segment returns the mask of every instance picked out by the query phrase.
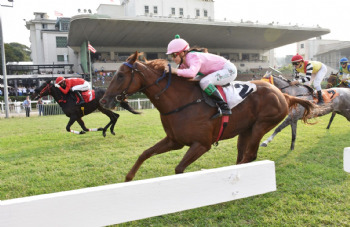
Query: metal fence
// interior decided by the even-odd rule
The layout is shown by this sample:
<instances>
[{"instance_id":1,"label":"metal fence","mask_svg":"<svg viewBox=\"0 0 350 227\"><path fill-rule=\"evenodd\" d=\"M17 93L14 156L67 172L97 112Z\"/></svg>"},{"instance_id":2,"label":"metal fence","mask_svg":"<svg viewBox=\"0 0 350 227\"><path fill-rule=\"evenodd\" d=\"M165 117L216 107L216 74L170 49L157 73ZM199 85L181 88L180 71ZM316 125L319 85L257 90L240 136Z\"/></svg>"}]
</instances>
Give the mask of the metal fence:
<instances>
[{"instance_id":1,"label":"metal fence","mask_svg":"<svg viewBox=\"0 0 350 227\"><path fill-rule=\"evenodd\" d=\"M148 109L153 109L154 107L152 103L151 103L149 99L130 99L132 100L128 100L131 107L135 109L135 110ZM56 103L48 103L43 105L43 115L57 115L64 114L60 106ZM23 102L16 101L14 102L9 102L9 114L13 116L24 115L25 115L25 109L23 105L22 106ZM37 101L31 101L31 112L38 112L38 110ZM4 102L0 102L1 107L0 112L1 116L5 114L5 104ZM116 109L116 111L123 111L126 109L124 109L119 106Z\"/></svg>"}]
</instances>

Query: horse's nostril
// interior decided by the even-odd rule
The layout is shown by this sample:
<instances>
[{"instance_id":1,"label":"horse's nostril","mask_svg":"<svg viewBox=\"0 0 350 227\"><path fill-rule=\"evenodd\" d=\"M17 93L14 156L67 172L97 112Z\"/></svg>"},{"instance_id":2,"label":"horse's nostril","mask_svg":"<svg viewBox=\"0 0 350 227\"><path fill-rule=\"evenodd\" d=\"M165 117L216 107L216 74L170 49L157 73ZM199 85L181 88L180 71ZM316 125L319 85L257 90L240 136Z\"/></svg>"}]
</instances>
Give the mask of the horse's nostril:
<instances>
[{"instance_id":1,"label":"horse's nostril","mask_svg":"<svg viewBox=\"0 0 350 227\"><path fill-rule=\"evenodd\" d=\"M103 99L102 98L101 103L106 104L107 101Z\"/></svg>"}]
</instances>

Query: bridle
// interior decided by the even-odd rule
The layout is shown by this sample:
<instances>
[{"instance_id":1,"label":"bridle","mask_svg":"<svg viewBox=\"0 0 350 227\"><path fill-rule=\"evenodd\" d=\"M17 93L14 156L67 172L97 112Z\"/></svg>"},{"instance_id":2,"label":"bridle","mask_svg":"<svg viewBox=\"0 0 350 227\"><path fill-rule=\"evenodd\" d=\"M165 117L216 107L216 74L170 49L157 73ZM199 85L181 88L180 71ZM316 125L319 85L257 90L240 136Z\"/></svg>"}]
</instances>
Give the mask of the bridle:
<instances>
[{"instance_id":1,"label":"bridle","mask_svg":"<svg viewBox=\"0 0 350 227\"><path fill-rule=\"evenodd\" d=\"M35 98L36 100L38 97L41 98L43 93L45 93L48 89L50 95L50 89L52 86L51 82L50 84L49 82L40 92Z\"/></svg>"},{"instance_id":2,"label":"bridle","mask_svg":"<svg viewBox=\"0 0 350 227\"><path fill-rule=\"evenodd\" d=\"M336 87L342 83L340 82L339 84L338 81L340 80L338 76L336 75L330 75L330 77L335 77L336 79L336 84L335 82L336 85L331 84L333 83L327 83L327 85L331 85L331 87Z\"/></svg>"},{"instance_id":3,"label":"bridle","mask_svg":"<svg viewBox=\"0 0 350 227\"><path fill-rule=\"evenodd\" d=\"M139 73L146 79L145 75L139 70L133 65L127 62L124 62L123 65L125 65L131 68L131 78L129 83L127 87L122 93L122 94L116 96L116 100L119 104L120 103L124 101L129 97L150 87L154 85L156 85L160 88L159 84L157 83L166 77L166 73L164 70L163 76L157 79L154 83L141 88L135 92L134 92L130 94L127 93L131 85L132 81L134 81L135 72L137 72ZM159 99L159 96L166 90L167 90L170 85L171 81L171 69L170 64L168 64L169 68L168 81L167 85L162 91L155 95L155 99ZM147 67L143 65L146 69L148 69Z\"/></svg>"}]
</instances>

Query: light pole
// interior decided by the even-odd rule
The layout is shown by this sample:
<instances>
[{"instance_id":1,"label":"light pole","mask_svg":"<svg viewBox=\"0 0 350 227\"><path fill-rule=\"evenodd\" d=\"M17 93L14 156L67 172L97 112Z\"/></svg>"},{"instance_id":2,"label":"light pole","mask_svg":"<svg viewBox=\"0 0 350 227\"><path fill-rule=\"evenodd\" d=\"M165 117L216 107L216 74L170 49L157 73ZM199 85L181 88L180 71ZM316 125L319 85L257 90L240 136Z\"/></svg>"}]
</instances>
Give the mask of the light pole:
<instances>
[{"instance_id":1,"label":"light pole","mask_svg":"<svg viewBox=\"0 0 350 227\"><path fill-rule=\"evenodd\" d=\"M8 118L9 118L9 111L8 98L8 94L7 77L6 66L5 51L3 37L2 21L1 16L1 7L0 8L0 41L2 60L3 78L4 88L4 92L5 110L5 117ZM7 0L12 3L12 5L11 6L7 5L1 5L0 3L0 6L6 7L13 7L13 1L14 0Z\"/></svg>"}]
</instances>

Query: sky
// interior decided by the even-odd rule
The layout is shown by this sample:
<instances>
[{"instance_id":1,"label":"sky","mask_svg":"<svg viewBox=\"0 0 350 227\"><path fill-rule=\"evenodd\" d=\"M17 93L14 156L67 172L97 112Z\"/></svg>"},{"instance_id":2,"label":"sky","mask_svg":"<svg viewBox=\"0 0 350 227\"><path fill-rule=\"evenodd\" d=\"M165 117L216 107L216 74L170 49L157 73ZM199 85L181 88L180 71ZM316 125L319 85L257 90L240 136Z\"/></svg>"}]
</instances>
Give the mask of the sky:
<instances>
[{"instance_id":1,"label":"sky","mask_svg":"<svg viewBox=\"0 0 350 227\"><path fill-rule=\"evenodd\" d=\"M323 28L331 29L331 33L322 37L322 39L328 39L346 41L350 41L350 32L348 32L347 22L343 22L346 18L345 14L339 12L341 6L339 5L345 1L335 0L333 4L328 1L322 0L308 0L301 3L287 0L242 0L238 1L234 0L215 0L215 19L225 19L235 21L258 21L262 23L269 23L273 21L280 24L286 24L316 26L317 24ZM33 12L47 12L50 19L56 19L55 11L62 13L64 17L71 17L78 14L78 9L91 9L94 14L100 4L119 4L119 0L88 0L61 0L57 1L49 0L14 0L13 8L7 7L0 7L4 39L5 43L16 42L30 46L29 37L29 31L25 26L25 20L29 20L34 19ZM296 44L292 44L275 49L276 57L283 57L286 55L292 55L296 54ZM12 5L6 0L0 0L0 4L5 5ZM172 0L163 0L166 1L174 1Z\"/></svg>"}]
</instances>

